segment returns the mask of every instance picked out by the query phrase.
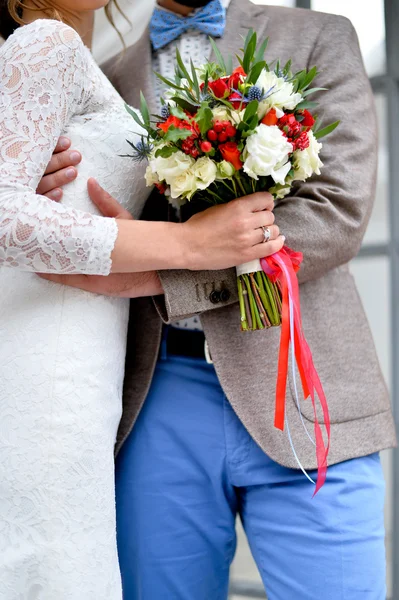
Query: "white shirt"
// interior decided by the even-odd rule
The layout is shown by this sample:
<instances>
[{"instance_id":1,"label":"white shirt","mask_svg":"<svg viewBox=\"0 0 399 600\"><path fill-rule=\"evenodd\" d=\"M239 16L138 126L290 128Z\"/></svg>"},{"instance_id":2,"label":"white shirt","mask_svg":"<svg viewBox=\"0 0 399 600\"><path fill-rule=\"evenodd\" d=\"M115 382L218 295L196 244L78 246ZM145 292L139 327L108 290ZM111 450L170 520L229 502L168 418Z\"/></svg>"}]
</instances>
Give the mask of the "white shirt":
<instances>
[{"instance_id":1,"label":"white shirt","mask_svg":"<svg viewBox=\"0 0 399 600\"><path fill-rule=\"evenodd\" d=\"M176 46L179 49L183 62L189 66L191 59L195 66L199 66L211 58L212 48L209 40L209 36L198 31L190 30L163 48L153 54L153 71L159 73L165 78L174 80L176 57ZM174 322L171 326L181 329L196 331L202 331L202 327L199 316ZM156 97L160 103L158 107L160 110L161 104L159 99L163 96L165 88L163 83L159 78L155 77L155 85ZM220 0L222 5L227 10L230 4L231 0Z\"/></svg>"}]
</instances>

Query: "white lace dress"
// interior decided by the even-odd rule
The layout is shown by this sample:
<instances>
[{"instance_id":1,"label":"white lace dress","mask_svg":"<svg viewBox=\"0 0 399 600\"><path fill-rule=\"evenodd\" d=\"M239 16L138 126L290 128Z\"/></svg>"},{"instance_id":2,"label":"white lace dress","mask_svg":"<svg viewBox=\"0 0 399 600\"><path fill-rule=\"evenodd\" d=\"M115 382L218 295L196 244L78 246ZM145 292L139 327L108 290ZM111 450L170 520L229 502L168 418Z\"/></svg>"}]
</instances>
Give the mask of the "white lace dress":
<instances>
[{"instance_id":1,"label":"white lace dress","mask_svg":"<svg viewBox=\"0 0 399 600\"><path fill-rule=\"evenodd\" d=\"M116 545L113 450L120 418L129 300L101 297L41 280L34 272L60 273L109 274L117 228L116 221L99 216L86 191L87 177L93 176L137 217L147 196L142 169L121 155L129 152L125 137L133 139L134 122L125 110L122 99L106 79L74 30L58 22L40 20L19 30L0 48L0 600L122 600ZM34 193L61 132L69 136L84 156L77 182L66 187L62 206Z\"/></svg>"}]
</instances>

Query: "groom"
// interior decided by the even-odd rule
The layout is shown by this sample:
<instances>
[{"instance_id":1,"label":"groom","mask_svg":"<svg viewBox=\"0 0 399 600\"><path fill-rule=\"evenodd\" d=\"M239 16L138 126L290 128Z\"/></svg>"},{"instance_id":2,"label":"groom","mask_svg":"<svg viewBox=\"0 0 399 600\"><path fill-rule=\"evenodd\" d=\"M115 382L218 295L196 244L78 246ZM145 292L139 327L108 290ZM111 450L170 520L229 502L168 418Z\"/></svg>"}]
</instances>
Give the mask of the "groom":
<instances>
[{"instance_id":1,"label":"groom","mask_svg":"<svg viewBox=\"0 0 399 600\"><path fill-rule=\"evenodd\" d=\"M153 68L168 77L173 69L174 49L177 43L184 59L202 63L211 54L206 35L213 34L223 54L235 54L249 27L257 30L260 39L270 35L269 58L293 59L293 71L316 65L321 69L316 84L329 90L320 96L320 114L327 123L340 119L340 128L324 143L322 175L300 185L275 208L276 220L291 247L304 253L304 264L299 274L304 329L329 401L332 424L330 466L325 486L313 500L311 485L297 467L286 433L273 428L273 415L279 329L247 334L240 333L235 272L159 272L162 296L132 300L126 368L124 414L119 433L116 473L119 551L126 600L226 600L229 569L235 550L235 517L240 516L270 600L385 600L385 567L383 515L384 485L377 452L395 445L395 433L386 389L379 367L367 322L347 263L357 254L370 216L375 191L377 133L372 93L363 66L356 35L348 19L305 10L253 5L249 0L160 0L149 29L135 46L105 64L103 69L128 103L137 106L141 88L155 111L161 90L154 81ZM292 379L287 392L287 416L290 433L301 461L308 471L316 467L314 446L306 434L292 394ZM300 406L306 427L312 432L312 410L307 400ZM151 206L151 218L164 218L159 197ZM97 279L87 288L107 294L106 285ZM58 278L62 283L73 284L73 279Z\"/></svg>"}]
</instances>

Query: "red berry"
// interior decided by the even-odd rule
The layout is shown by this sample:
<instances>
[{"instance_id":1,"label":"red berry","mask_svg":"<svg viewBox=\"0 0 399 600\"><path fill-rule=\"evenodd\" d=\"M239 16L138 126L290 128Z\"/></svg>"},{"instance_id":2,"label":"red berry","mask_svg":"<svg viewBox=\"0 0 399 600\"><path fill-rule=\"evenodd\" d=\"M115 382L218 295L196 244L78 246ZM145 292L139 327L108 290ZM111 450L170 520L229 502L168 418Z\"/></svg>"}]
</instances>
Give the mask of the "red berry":
<instances>
[{"instance_id":1,"label":"red berry","mask_svg":"<svg viewBox=\"0 0 399 600\"><path fill-rule=\"evenodd\" d=\"M201 148L202 152L207 153L211 151L212 149L212 144L208 141L203 141L201 144Z\"/></svg>"},{"instance_id":2,"label":"red berry","mask_svg":"<svg viewBox=\"0 0 399 600\"><path fill-rule=\"evenodd\" d=\"M228 121L224 121L223 120L222 125L225 130L230 124L230 122Z\"/></svg>"},{"instance_id":3,"label":"red berry","mask_svg":"<svg viewBox=\"0 0 399 600\"><path fill-rule=\"evenodd\" d=\"M229 136L228 135L226 132L220 132L218 136L218 141L221 143L225 143L228 139Z\"/></svg>"},{"instance_id":4,"label":"red berry","mask_svg":"<svg viewBox=\"0 0 399 600\"><path fill-rule=\"evenodd\" d=\"M207 136L210 141L216 141L218 139L218 135L216 131L214 129L210 129L212 130L209 130Z\"/></svg>"},{"instance_id":5,"label":"red berry","mask_svg":"<svg viewBox=\"0 0 399 600\"><path fill-rule=\"evenodd\" d=\"M229 137L235 137L236 133L237 135L237 130L233 125L229 124L226 128L226 133L228 136Z\"/></svg>"},{"instance_id":6,"label":"red berry","mask_svg":"<svg viewBox=\"0 0 399 600\"><path fill-rule=\"evenodd\" d=\"M216 133L221 133L223 130L223 125L220 121L216 121L214 125L214 129Z\"/></svg>"}]
</instances>

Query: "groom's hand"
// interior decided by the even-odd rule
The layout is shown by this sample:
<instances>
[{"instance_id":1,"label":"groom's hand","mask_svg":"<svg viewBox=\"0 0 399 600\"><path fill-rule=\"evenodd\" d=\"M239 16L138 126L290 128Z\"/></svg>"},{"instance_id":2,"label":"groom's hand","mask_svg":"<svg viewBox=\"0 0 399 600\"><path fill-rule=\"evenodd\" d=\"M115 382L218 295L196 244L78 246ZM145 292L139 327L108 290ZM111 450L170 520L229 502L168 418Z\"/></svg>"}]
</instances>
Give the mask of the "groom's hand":
<instances>
[{"instance_id":1,"label":"groom's hand","mask_svg":"<svg viewBox=\"0 0 399 600\"><path fill-rule=\"evenodd\" d=\"M161 295L164 293L160 280L156 272L113 274L108 276L78 275L39 274L41 278L54 282L98 294L108 296L130 298ZM102 188L94 178L88 179L88 192L92 201L98 208L104 217L127 220L128 219L133 219L132 215L115 199Z\"/></svg>"},{"instance_id":2,"label":"groom's hand","mask_svg":"<svg viewBox=\"0 0 399 600\"><path fill-rule=\"evenodd\" d=\"M60 137L51 159L47 167L44 175L37 189L37 194L44 195L53 200L58 201L62 199L63 194L62 187L75 180L78 174L76 167L82 160L82 156L78 151L70 149L72 141L65 137Z\"/></svg>"}]
</instances>

